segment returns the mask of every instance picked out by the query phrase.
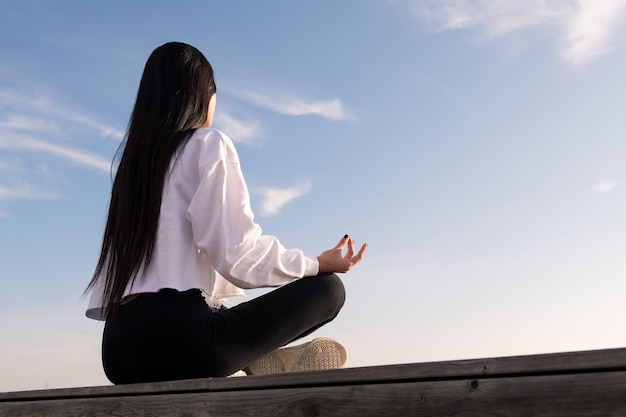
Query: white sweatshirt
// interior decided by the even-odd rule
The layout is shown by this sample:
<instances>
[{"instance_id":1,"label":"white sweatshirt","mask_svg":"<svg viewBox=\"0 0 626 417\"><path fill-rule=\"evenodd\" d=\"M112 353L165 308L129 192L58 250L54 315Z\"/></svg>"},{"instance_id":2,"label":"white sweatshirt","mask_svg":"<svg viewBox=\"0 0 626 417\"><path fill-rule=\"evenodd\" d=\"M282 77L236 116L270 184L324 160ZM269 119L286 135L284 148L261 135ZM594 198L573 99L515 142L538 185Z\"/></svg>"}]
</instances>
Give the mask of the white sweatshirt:
<instances>
[{"instance_id":1,"label":"white sweatshirt","mask_svg":"<svg viewBox=\"0 0 626 417\"><path fill-rule=\"evenodd\" d=\"M145 270L140 271L134 283L127 288L124 295L157 291L163 288L170 288L182 291L194 288L203 290L210 304L219 304L223 299L243 295L243 289L278 286L300 277L316 275L319 269L318 259L305 256L300 249L285 249L275 237L262 234L261 227L254 222L248 189L241 171L238 155L230 138L220 131L213 129L197 129L178 158L174 157L169 175L165 181L155 247L152 260ZM104 321L103 297L104 277L100 277L93 289L86 314L90 318Z\"/></svg>"}]
</instances>

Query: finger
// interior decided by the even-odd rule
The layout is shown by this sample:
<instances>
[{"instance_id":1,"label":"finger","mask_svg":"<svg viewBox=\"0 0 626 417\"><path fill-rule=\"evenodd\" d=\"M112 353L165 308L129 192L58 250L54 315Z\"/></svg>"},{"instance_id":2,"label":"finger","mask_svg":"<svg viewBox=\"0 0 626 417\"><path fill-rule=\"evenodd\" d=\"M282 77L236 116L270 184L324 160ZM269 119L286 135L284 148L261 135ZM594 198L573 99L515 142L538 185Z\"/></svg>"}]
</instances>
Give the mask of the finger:
<instances>
[{"instance_id":1,"label":"finger","mask_svg":"<svg viewBox=\"0 0 626 417\"><path fill-rule=\"evenodd\" d=\"M346 234L339 242L335 247L335 249L342 249L345 247L349 240L350 239L348 234Z\"/></svg>"},{"instance_id":2,"label":"finger","mask_svg":"<svg viewBox=\"0 0 626 417\"><path fill-rule=\"evenodd\" d=\"M350 260L354 255L354 241L351 237L350 239L349 237L347 245L347 249L346 253L344 257L346 260Z\"/></svg>"},{"instance_id":3,"label":"finger","mask_svg":"<svg viewBox=\"0 0 626 417\"><path fill-rule=\"evenodd\" d=\"M352 260L353 261L353 265L361 261L361 260L367 249L368 245L366 242L365 244L363 244L356 256L353 257Z\"/></svg>"}]
</instances>

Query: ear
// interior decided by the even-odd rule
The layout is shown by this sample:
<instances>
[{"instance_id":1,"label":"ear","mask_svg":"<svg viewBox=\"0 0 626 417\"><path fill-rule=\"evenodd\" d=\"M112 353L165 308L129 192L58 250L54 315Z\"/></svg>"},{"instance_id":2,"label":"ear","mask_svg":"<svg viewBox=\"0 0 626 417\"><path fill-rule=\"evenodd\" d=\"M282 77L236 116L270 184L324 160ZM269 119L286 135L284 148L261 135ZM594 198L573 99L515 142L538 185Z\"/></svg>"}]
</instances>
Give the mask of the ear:
<instances>
[{"instance_id":1,"label":"ear","mask_svg":"<svg viewBox=\"0 0 626 417\"><path fill-rule=\"evenodd\" d=\"M213 94L213 95L210 100L208 108L208 112L207 119L205 123L202 127L207 128L211 126L213 122L213 120L216 104L216 94Z\"/></svg>"}]
</instances>

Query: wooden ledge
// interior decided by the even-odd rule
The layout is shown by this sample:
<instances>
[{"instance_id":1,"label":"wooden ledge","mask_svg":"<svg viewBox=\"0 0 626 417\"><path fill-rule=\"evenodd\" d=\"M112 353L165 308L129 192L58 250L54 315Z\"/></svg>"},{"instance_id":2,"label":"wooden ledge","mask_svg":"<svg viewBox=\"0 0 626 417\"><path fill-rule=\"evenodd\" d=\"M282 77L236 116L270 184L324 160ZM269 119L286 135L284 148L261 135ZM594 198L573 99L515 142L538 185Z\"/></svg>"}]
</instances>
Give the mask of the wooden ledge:
<instances>
[{"instance_id":1,"label":"wooden ledge","mask_svg":"<svg viewBox=\"0 0 626 417\"><path fill-rule=\"evenodd\" d=\"M589 351L383 366L288 374L226 378L214 378L139 384L0 393L0 416L141 416L156 415L179 416L250 416L300 415L411 416L461 415L534 416L626 416L626 348Z\"/></svg>"}]
</instances>

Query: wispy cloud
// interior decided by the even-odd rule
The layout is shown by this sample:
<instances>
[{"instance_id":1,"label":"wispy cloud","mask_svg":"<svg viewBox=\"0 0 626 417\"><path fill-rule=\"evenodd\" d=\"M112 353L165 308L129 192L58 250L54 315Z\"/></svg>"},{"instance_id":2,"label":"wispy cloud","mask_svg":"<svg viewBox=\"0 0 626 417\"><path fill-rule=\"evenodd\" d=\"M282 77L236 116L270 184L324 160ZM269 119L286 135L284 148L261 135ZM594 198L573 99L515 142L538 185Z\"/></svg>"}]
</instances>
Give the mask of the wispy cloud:
<instances>
[{"instance_id":1,"label":"wispy cloud","mask_svg":"<svg viewBox=\"0 0 626 417\"><path fill-rule=\"evenodd\" d=\"M85 147L91 143L84 138L99 137L111 138L117 141L123 138L124 132L120 130L98 122L78 112L72 111L46 96L36 93L25 91L1 90L0 98L0 148L29 153L41 153L69 161L107 173L110 173L110 160L88 151L78 149L70 144L73 137L79 137Z\"/></svg>"},{"instance_id":2,"label":"wispy cloud","mask_svg":"<svg viewBox=\"0 0 626 417\"><path fill-rule=\"evenodd\" d=\"M232 138L235 142L250 144L258 141L261 136L262 132L259 122L253 121L244 121L237 118L228 112L220 110L216 114L215 126L222 130Z\"/></svg>"},{"instance_id":3,"label":"wispy cloud","mask_svg":"<svg viewBox=\"0 0 626 417\"><path fill-rule=\"evenodd\" d=\"M17 180L16 183L10 186L0 184L0 200L21 199L54 199L59 198L59 194L51 191L40 189L32 185L21 180Z\"/></svg>"},{"instance_id":4,"label":"wispy cloud","mask_svg":"<svg viewBox=\"0 0 626 417\"><path fill-rule=\"evenodd\" d=\"M624 19L626 8L626 0L579 0L577 11L566 19L566 31L564 37L564 47L562 53L565 58L574 64L578 65L583 64L597 57L611 52L614 48L611 37L615 30Z\"/></svg>"},{"instance_id":5,"label":"wispy cloud","mask_svg":"<svg viewBox=\"0 0 626 417\"><path fill-rule=\"evenodd\" d=\"M51 131L56 134L61 131L56 126L40 117L36 117L25 115L8 113L4 119L0 120L0 131L17 131L36 132L38 133Z\"/></svg>"},{"instance_id":6,"label":"wispy cloud","mask_svg":"<svg viewBox=\"0 0 626 417\"><path fill-rule=\"evenodd\" d=\"M56 199L60 197L60 193L44 188L35 186L22 178L25 170L19 160L12 158L7 158L0 161L0 202L12 200L29 200ZM11 218L11 214L0 209L0 219L7 219Z\"/></svg>"},{"instance_id":7,"label":"wispy cloud","mask_svg":"<svg viewBox=\"0 0 626 417\"><path fill-rule=\"evenodd\" d=\"M254 194L262 196L261 213L264 216L272 216L277 214L283 207L285 205L310 191L311 187L311 181L303 181L305 182L300 182L293 186L288 188L265 187L261 187L254 190Z\"/></svg>"},{"instance_id":8,"label":"wispy cloud","mask_svg":"<svg viewBox=\"0 0 626 417\"><path fill-rule=\"evenodd\" d=\"M7 134L0 131L0 148L43 153L62 158L87 167L93 168L109 174L111 167L111 161L92 153L75 149L35 138L26 136Z\"/></svg>"},{"instance_id":9,"label":"wispy cloud","mask_svg":"<svg viewBox=\"0 0 626 417\"><path fill-rule=\"evenodd\" d=\"M103 124L81 113L70 109L47 96L28 90L0 89L0 148L3 158L0 162L0 201L20 199L53 199L61 197L54 182L65 175L63 168L69 163L108 174L112 168L110 158L105 158L90 150L95 146L101 147L103 143L102 138L110 139L103 142L116 147L124 133L120 130ZM9 212L1 211L0 218L10 218ZM55 170L49 169L51 163Z\"/></svg>"},{"instance_id":10,"label":"wispy cloud","mask_svg":"<svg viewBox=\"0 0 626 417\"><path fill-rule=\"evenodd\" d=\"M38 93L9 91L0 91L0 107L5 115L0 122L0 127L4 129L36 132L51 131L56 132L65 127L75 128L81 126L95 131L98 136L108 137L119 140L123 139L124 131L101 123L79 112L71 110L49 98Z\"/></svg>"},{"instance_id":11,"label":"wispy cloud","mask_svg":"<svg viewBox=\"0 0 626 417\"><path fill-rule=\"evenodd\" d=\"M296 116L309 115L315 115L332 120L352 120L356 117L344 106L339 98L322 101L315 101L303 99L290 94L278 92L267 93L251 90L235 90L229 89L228 91L237 96L258 106L264 107L281 114Z\"/></svg>"},{"instance_id":12,"label":"wispy cloud","mask_svg":"<svg viewBox=\"0 0 626 417\"><path fill-rule=\"evenodd\" d=\"M558 29L561 56L573 65L578 66L587 63L600 56L612 51L614 47L612 36L626 16L626 0L449 0L399 0L395 2L409 9L418 19L431 22L441 31L474 28L481 30L487 38L495 38L515 31L532 27L544 26Z\"/></svg>"},{"instance_id":13,"label":"wispy cloud","mask_svg":"<svg viewBox=\"0 0 626 417\"><path fill-rule=\"evenodd\" d=\"M605 181L598 183L592 187L592 193L603 194L611 191L619 185L619 181L614 181L610 180L612 181Z\"/></svg>"}]
</instances>

